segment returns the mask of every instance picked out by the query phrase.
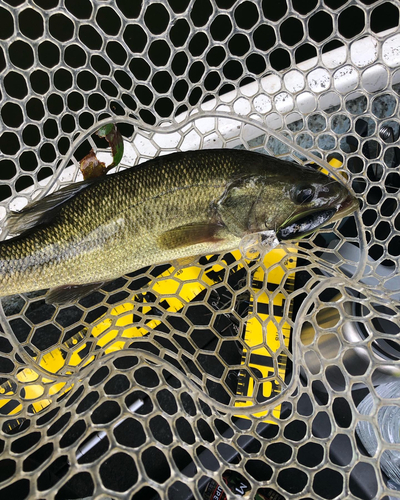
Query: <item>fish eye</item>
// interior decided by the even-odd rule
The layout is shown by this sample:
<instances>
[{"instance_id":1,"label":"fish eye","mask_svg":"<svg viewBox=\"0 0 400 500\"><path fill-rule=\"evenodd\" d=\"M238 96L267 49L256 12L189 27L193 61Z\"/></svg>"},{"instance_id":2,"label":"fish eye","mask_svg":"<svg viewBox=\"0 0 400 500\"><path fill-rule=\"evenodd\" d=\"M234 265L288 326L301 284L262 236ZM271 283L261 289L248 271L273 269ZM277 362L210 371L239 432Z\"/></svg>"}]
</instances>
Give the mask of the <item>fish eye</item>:
<instances>
[{"instance_id":1,"label":"fish eye","mask_svg":"<svg viewBox=\"0 0 400 500\"><path fill-rule=\"evenodd\" d=\"M301 205L302 204L309 203L313 200L315 193L315 188L312 186L308 186L304 187L296 188L293 194L293 199L294 203Z\"/></svg>"}]
</instances>

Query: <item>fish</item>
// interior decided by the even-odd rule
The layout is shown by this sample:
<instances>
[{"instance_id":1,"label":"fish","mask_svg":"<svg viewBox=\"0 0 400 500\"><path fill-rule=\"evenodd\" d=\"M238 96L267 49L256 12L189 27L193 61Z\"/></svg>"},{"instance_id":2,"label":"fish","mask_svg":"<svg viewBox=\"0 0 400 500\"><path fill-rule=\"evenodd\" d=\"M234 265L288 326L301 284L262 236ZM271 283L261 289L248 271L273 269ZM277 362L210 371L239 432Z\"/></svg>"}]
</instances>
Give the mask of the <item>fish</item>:
<instances>
[{"instance_id":1,"label":"fish","mask_svg":"<svg viewBox=\"0 0 400 500\"><path fill-rule=\"evenodd\" d=\"M217 149L173 153L155 158L133 167L106 176L74 183L28 205L19 212L11 212L7 220L6 228L12 238L0 242L0 297L47 289L47 303L64 304L76 301L109 281L148 266L193 258L197 256L230 251L237 248L244 235L273 229L281 240L299 240L324 225L352 214L358 207L357 200L344 185L315 169L255 152L237 149Z\"/></svg>"}]
</instances>

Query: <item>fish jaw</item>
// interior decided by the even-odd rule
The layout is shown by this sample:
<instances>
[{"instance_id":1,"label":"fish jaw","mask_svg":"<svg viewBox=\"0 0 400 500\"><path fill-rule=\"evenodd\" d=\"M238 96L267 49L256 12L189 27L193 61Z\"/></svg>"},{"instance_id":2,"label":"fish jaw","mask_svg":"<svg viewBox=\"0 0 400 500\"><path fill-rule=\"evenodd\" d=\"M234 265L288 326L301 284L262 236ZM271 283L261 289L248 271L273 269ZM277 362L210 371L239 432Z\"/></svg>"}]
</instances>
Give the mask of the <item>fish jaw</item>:
<instances>
[{"instance_id":1,"label":"fish jaw","mask_svg":"<svg viewBox=\"0 0 400 500\"><path fill-rule=\"evenodd\" d=\"M300 239L311 234L316 230L326 225L342 219L354 213L359 207L359 202L350 192L346 197L335 205L331 207L319 207L315 209L297 213L290 220L285 222L279 229L277 236L279 240Z\"/></svg>"},{"instance_id":2,"label":"fish jaw","mask_svg":"<svg viewBox=\"0 0 400 500\"><path fill-rule=\"evenodd\" d=\"M341 202L339 204L337 207L336 213L330 222L332 222L341 219L350 215L359 209L359 203L358 199L354 197L350 192L347 197Z\"/></svg>"}]
</instances>

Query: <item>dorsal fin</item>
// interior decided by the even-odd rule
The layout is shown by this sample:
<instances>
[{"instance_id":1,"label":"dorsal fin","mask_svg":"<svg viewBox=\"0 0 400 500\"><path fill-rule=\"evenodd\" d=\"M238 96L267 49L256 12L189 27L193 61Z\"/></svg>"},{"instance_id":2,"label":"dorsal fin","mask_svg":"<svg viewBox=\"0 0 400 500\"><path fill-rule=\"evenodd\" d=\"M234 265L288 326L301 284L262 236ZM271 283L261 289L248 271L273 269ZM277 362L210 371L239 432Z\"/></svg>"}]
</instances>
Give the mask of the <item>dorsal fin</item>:
<instances>
[{"instance_id":1,"label":"dorsal fin","mask_svg":"<svg viewBox=\"0 0 400 500\"><path fill-rule=\"evenodd\" d=\"M18 212L11 212L7 217L5 224L5 229L9 235L18 235L39 225L46 224L50 222L57 215L63 204L85 189L96 181L96 179L74 183L63 188L43 198L29 204Z\"/></svg>"}]
</instances>

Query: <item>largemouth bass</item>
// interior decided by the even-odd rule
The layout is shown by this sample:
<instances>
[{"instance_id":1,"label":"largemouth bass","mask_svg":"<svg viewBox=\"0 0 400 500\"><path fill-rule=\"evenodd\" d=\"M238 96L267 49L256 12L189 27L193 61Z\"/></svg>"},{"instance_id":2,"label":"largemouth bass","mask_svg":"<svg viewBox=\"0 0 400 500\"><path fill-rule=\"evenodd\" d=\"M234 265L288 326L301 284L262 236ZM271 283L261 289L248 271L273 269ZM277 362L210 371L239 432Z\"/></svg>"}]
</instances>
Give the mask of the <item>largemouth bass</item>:
<instances>
[{"instance_id":1,"label":"largemouth bass","mask_svg":"<svg viewBox=\"0 0 400 500\"><path fill-rule=\"evenodd\" d=\"M268 230L275 230L280 239L297 239L310 233L322 225L339 219L352 213L358 206L356 199L338 182L310 167L305 167L257 153L240 150L207 150L172 154L160 157L123 171L97 179L75 183L25 207L21 212L11 214L6 227L15 237L0 243L0 296L51 288L46 301L62 303L78 299L102 283L147 266L203 254L217 253L237 248L243 235Z\"/></svg>"}]
</instances>

